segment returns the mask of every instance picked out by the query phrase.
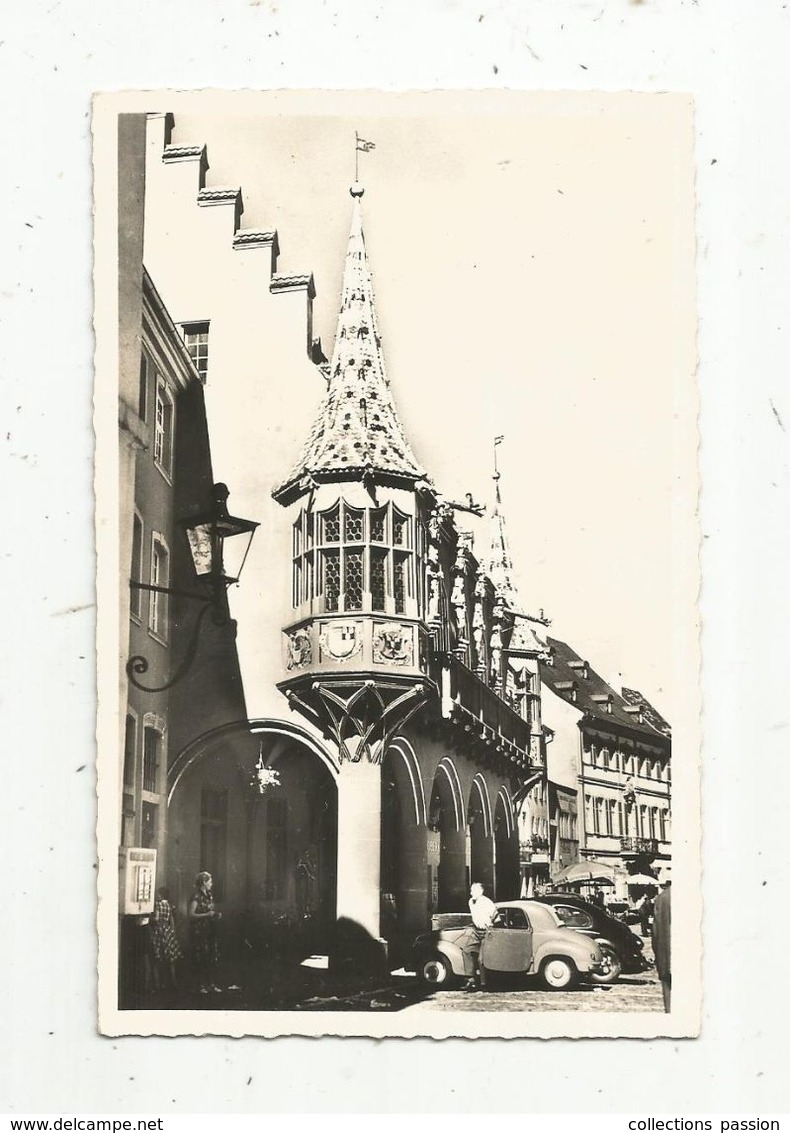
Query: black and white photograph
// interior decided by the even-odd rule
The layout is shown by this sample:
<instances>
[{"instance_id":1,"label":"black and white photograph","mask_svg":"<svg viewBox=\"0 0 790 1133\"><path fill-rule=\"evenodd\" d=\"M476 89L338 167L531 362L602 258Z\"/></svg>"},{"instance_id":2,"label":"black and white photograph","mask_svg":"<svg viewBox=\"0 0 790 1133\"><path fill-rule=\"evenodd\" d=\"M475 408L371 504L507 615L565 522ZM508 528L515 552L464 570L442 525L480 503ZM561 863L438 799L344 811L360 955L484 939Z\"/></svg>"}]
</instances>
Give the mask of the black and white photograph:
<instances>
[{"instance_id":1,"label":"black and white photograph","mask_svg":"<svg viewBox=\"0 0 790 1133\"><path fill-rule=\"evenodd\" d=\"M692 98L676 93L154 92L96 96L94 118L99 707L99 1026L104 1035L689 1036L698 1034L701 996L696 326Z\"/></svg>"}]
</instances>

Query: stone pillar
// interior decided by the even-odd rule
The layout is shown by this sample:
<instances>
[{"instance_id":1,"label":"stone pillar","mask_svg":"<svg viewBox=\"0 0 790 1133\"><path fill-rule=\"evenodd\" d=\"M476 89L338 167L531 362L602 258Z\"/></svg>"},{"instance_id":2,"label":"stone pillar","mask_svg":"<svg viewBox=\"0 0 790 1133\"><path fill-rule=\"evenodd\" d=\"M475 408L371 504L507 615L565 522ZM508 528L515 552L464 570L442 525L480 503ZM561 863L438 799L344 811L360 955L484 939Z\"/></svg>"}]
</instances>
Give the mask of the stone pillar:
<instances>
[{"instance_id":1,"label":"stone pillar","mask_svg":"<svg viewBox=\"0 0 790 1133\"><path fill-rule=\"evenodd\" d=\"M334 969L352 968L356 971L368 971L383 967L386 961L386 950L380 934L381 766L364 758L358 763L344 762L341 766L337 784L337 922L330 963Z\"/></svg>"},{"instance_id":2,"label":"stone pillar","mask_svg":"<svg viewBox=\"0 0 790 1133\"><path fill-rule=\"evenodd\" d=\"M441 836L441 853L439 869L440 912L456 912L466 910L469 898L466 859L466 842L465 831L445 828Z\"/></svg>"},{"instance_id":3,"label":"stone pillar","mask_svg":"<svg viewBox=\"0 0 790 1133\"><path fill-rule=\"evenodd\" d=\"M398 943L401 950L400 961L404 958L403 954L408 945L417 935L430 927L427 854L427 830L424 824L417 824L410 815L408 822L404 823L401 834L401 881L398 896Z\"/></svg>"}]
</instances>

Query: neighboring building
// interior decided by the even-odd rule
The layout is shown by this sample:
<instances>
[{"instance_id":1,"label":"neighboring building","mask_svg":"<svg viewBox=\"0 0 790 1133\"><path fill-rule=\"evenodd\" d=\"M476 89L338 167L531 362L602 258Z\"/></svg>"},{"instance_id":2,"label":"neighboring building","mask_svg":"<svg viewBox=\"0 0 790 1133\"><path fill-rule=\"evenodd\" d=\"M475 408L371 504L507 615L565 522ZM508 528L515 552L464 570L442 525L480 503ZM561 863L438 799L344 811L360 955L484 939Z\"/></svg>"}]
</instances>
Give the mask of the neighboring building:
<instances>
[{"instance_id":1,"label":"neighboring building","mask_svg":"<svg viewBox=\"0 0 790 1133\"><path fill-rule=\"evenodd\" d=\"M544 718L555 733L549 756L549 775L559 777L567 790L578 789L578 837L580 857L609 864L615 871L619 896L626 894L628 874L643 873L671 855L671 731L668 724L640 693L627 689L617 690L597 675L588 662L567 644L548 637L549 657L540 663Z\"/></svg>"},{"instance_id":2,"label":"neighboring building","mask_svg":"<svg viewBox=\"0 0 790 1133\"><path fill-rule=\"evenodd\" d=\"M553 881L557 874L563 869L579 861L578 795L576 790L559 785L549 781L549 790L551 821L551 833L550 856L551 867L549 880Z\"/></svg>"}]
</instances>

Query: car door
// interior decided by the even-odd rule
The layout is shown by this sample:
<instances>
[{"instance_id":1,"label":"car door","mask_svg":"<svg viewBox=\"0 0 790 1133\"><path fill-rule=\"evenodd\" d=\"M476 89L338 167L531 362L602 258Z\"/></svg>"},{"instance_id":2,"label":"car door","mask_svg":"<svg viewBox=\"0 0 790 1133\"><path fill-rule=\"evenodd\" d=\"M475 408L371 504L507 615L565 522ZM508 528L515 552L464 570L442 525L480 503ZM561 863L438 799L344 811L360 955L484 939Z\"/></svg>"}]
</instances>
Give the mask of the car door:
<instances>
[{"instance_id":1,"label":"car door","mask_svg":"<svg viewBox=\"0 0 790 1133\"><path fill-rule=\"evenodd\" d=\"M484 967L490 971L509 972L527 972L531 969L533 953L533 932L524 910L516 907L500 908L500 923L489 929L482 944L480 958Z\"/></svg>"}]
</instances>

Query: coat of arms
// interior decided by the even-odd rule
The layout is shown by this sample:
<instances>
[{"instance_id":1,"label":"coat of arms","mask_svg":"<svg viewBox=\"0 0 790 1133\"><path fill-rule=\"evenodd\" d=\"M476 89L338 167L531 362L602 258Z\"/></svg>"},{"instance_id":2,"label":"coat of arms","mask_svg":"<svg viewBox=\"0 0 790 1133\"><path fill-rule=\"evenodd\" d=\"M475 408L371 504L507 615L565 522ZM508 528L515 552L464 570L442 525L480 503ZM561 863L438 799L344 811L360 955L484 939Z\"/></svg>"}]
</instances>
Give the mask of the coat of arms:
<instances>
[{"instance_id":1,"label":"coat of arms","mask_svg":"<svg viewBox=\"0 0 790 1133\"><path fill-rule=\"evenodd\" d=\"M388 623L380 626L376 629L373 642L373 657L374 663L408 664L412 660L413 646L411 628L397 623Z\"/></svg>"},{"instance_id":2,"label":"coat of arms","mask_svg":"<svg viewBox=\"0 0 790 1133\"><path fill-rule=\"evenodd\" d=\"M320 642L323 653L335 660L342 661L350 658L360 651L362 644L361 634L358 624L351 622L333 622L325 625L320 636Z\"/></svg>"}]
</instances>

